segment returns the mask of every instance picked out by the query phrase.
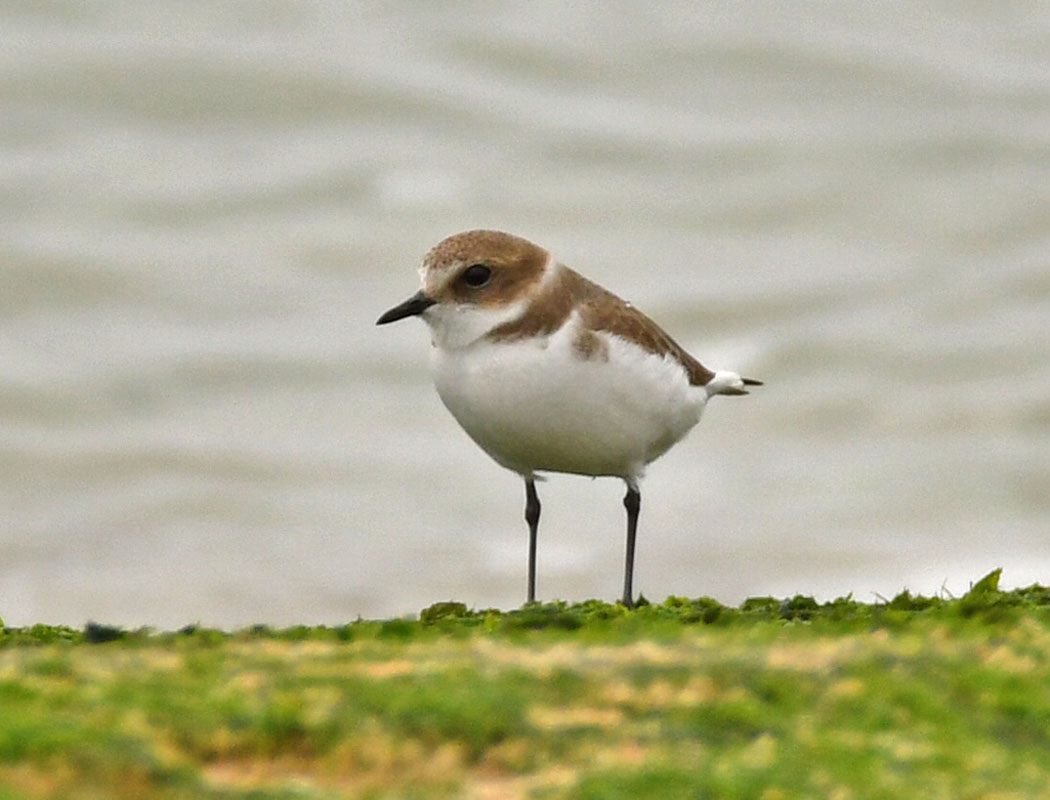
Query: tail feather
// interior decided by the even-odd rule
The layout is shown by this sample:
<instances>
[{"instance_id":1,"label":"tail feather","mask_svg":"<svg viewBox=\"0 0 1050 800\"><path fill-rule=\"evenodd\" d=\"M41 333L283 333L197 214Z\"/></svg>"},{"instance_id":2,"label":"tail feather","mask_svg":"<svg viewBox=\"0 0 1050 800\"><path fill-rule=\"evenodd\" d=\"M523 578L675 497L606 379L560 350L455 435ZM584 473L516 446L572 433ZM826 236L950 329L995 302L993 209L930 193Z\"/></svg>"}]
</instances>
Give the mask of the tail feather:
<instances>
[{"instance_id":1,"label":"tail feather","mask_svg":"<svg viewBox=\"0 0 1050 800\"><path fill-rule=\"evenodd\" d=\"M717 371L712 378L704 387L709 397L717 394L735 396L746 395L750 393L743 386L762 386L763 382L749 378L743 378L735 372L725 371Z\"/></svg>"}]
</instances>

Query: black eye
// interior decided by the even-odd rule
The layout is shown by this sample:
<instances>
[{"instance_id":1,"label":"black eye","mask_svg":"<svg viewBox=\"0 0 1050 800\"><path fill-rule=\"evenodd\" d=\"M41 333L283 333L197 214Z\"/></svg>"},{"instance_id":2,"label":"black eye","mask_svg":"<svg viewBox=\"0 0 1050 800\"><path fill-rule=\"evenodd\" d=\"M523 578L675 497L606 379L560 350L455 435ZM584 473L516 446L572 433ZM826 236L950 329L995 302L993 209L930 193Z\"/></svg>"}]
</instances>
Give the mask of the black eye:
<instances>
[{"instance_id":1,"label":"black eye","mask_svg":"<svg viewBox=\"0 0 1050 800\"><path fill-rule=\"evenodd\" d=\"M463 274L463 279L466 284L473 288L479 288L485 285L489 280L491 276L491 271L489 267L481 264L476 264L467 268Z\"/></svg>"}]
</instances>

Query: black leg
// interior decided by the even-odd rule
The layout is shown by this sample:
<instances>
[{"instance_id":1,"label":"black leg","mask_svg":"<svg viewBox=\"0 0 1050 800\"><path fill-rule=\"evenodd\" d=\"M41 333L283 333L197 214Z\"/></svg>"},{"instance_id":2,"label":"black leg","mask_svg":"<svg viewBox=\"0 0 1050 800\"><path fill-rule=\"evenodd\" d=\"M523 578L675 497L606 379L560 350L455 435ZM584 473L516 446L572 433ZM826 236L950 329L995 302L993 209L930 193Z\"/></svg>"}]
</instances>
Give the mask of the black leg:
<instances>
[{"instance_id":1,"label":"black leg","mask_svg":"<svg viewBox=\"0 0 1050 800\"><path fill-rule=\"evenodd\" d=\"M623 501L627 512L627 536L623 602L627 608L634 608L633 593L633 573L637 524L640 507L640 494L638 490L629 484L628 489Z\"/></svg>"},{"instance_id":2,"label":"black leg","mask_svg":"<svg viewBox=\"0 0 1050 800\"><path fill-rule=\"evenodd\" d=\"M528 477L525 481L526 493L525 518L529 527L528 585L527 590L527 603L535 603L535 595L536 553L538 522L540 517L541 505L535 487L535 481Z\"/></svg>"}]
</instances>

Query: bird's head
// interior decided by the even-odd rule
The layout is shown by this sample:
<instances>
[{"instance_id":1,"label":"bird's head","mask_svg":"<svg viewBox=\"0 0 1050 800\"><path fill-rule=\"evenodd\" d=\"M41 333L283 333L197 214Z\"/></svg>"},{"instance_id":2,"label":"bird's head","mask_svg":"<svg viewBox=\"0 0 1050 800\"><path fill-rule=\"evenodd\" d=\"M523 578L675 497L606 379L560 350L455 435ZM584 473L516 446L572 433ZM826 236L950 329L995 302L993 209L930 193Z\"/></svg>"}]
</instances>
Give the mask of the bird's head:
<instances>
[{"instance_id":1,"label":"bird's head","mask_svg":"<svg viewBox=\"0 0 1050 800\"><path fill-rule=\"evenodd\" d=\"M376 323L382 325L411 316L421 316L431 328L435 345L451 349L470 345L498 326L518 317L541 286L554 265L549 253L544 249L522 238L498 231L474 230L453 235L440 242L427 253L420 268L421 288L416 294L383 314Z\"/></svg>"}]
</instances>

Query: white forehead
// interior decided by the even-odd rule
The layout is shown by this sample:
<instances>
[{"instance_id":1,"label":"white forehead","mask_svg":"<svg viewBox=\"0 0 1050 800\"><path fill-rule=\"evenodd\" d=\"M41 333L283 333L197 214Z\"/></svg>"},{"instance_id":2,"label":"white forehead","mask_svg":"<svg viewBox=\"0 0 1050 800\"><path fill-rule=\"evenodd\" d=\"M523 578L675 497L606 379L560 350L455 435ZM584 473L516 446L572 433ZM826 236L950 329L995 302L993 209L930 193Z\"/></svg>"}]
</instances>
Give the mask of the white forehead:
<instances>
[{"instance_id":1,"label":"white forehead","mask_svg":"<svg viewBox=\"0 0 1050 800\"><path fill-rule=\"evenodd\" d=\"M447 259L442 261L440 268L435 268L433 256L429 254L423 260L417 271L420 277L421 288L435 290L440 289L456 277L468 262L463 259Z\"/></svg>"}]
</instances>

